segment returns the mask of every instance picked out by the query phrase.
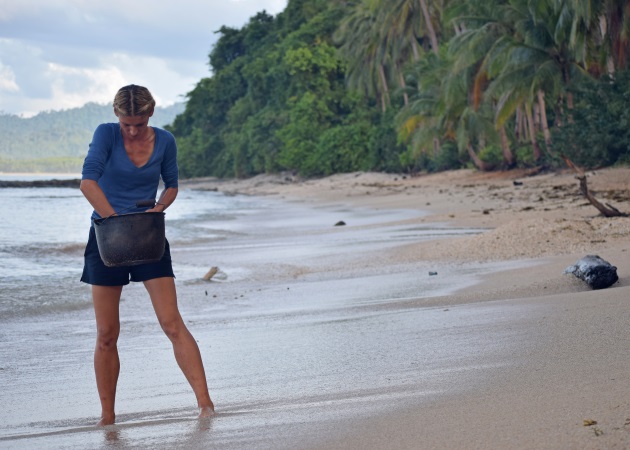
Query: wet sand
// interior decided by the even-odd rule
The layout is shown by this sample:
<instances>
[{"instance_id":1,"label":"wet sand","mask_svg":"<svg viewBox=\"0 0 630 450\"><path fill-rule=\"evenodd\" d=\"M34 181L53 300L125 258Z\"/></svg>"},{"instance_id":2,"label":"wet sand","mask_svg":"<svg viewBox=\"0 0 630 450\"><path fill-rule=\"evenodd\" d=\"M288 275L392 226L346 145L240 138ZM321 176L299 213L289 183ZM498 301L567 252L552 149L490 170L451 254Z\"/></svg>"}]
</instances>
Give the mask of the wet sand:
<instances>
[{"instance_id":1,"label":"wet sand","mask_svg":"<svg viewBox=\"0 0 630 450\"><path fill-rule=\"evenodd\" d=\"M429 212L416 223L488 228L481 234L408 244L374 256L380 264L430 262L441 272L441 263L455 264L456 269L447 275L455 279L472 266L483 272L480 283L446 296L404 300L388 305L417 311L440 307L444 317L460 314L457 331L463 334L457 344L446 339L433 341L434 349L419 364L430 364L435 355L453 351L452 347L486 339L468 363L462 364L460 374L445 373L438 394L418 398L410 395L402 405L377 401L379 412L368 419L337 422L325 435L312 438L304 448L485 448L558 448L628 448L630 444L630 393L626 383L630 367L629 344L630 294L628 272L630 265L630 218L605 218L579 194L578 183L570 172L528 176L523 172L481 174L467 170L414 178L379 174L349 174L316 181L296 182L290 178L250 180L233 184L236 191L271 195L303 202L347 202L359 206L411 208ZM609 289L595 291L562 270L587 254L598 254L618 267L620 281ZM630 170L610 169L587 175L592 193L600 200L630 213ZM415 356L413 345L398 356L405 358L405 351ZM423 386L423 371L418 370L418 384ZM488 320L474 324L477 313Z\"/></svg>"},{"instance_id":2,"label":"wet sand","mask_svg":"<svg viewBox=\"0 0 630 450\"><path fill-rule=\"evenodd\" d=\"M580 196L571 174L550 174L528 177L516 172L489 175L461 171L415 178L378 174L349 174L302 182L291 177L260 177L240 181L198 180L184 183L181 189L209 189L251 195L261 206L260 214L239 217L227 239L202 245L172 245L181 310L200 346L218 415L208 421L196 421L193 397L150 310L141 285L124 290L117 426L94 429L98 404L91 372L92 318L83 311L71 312L63 323L52 324L36 319L0 331L15 346L0 351L1 360L9 361L21 352L18 363L2 364L3 402L1 448L407 448L627 448L630 428L626 379L630 363L628 230L630 218L602 219ZM596 253L618 267L620 283L596 292L571 275L563 275L563 269L588 253ZM629 171L617 169L590 176L591 189L622 210L627 209ZM200 279L212 265L221 269L210 283ZM43 370L39 358L49 354ZM598 422L584 427L584 419ZM55 408L40 408L42 402Z\"/></svg>"}]
</instances>

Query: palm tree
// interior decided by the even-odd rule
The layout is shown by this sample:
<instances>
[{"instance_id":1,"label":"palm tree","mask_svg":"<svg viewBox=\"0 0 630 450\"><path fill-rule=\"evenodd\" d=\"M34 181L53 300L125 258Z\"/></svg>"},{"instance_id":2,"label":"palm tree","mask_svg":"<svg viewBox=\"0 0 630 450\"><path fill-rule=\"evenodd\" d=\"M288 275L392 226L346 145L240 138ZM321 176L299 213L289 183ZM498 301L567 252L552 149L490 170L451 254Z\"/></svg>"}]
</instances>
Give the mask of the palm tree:
<instances>
[{"instance_id":1,"label":"palm tree","mask_svg":"<svg viewBox=\"0 0 630 450\"><path fill-rule=\"evenodd\" d=\"M439 51L439 46L437 36L433 24L433 18L429 10L428 4L428 0L419 0L423 14L424 19L424 23L432 45L433 52L437 55Z\"/></svg>"},{"instance_id":2,"label":"palm tree","mask_svg":"<svg viewBox=\"0 0 630 450\"><path fill-rule=\"evenodd\" d=\"M589 0L555 0L556 4L561 5L567 12L566 17L570 17L572 30L571 37L571 45L577 56L597 75L607 72L612 74L616 70L625 69L628 65L630 53L630 3L626 0L605 0L601 1Z\"/></svg>"},{"instance_id":3,"label":"palm tree","mask_svg":"<svg viewBox=\"0 0 630 450\"><path fill-rule=\"evenodd\" d=\"M343 21L335 34L335 41L341 45L339 50L347 65L346 74L347 83L350 88L363 92L369 96L375 96L380 99L382 111L385 111L390 102L388 81L385 70L387 56L382 48L378 17L374 12L373 1L366 0L358 3L352 11Z\"/></svg>"},{"instance_id":4,"label":"palm tree","mask_svg":"<svg viewBox=\"0 0 630 450\"><path fill-rule=\"evenodd\" d=\"M498 99L496 115L497 128L503 126L513 115L520 106L524 110L533 153L536 160L542 155L536 136L537 132L533 112L534 104L539 109L541 118L540 123L548 152L552 145L546 117L546 98L550 98L559 109L564 102L570 110L573 104L570 88L575 79L587 74L582 61L574 51L571 43L573 24L564 5L547 2L532 2L528 0L510 0L500 10L505 22L512 32L501 39L502 45L493 47L494 53L489 53L488 57L497 63L490 62L486 65L490 82L485 94Z\"/></svg>"},{"instance_id":5,"label":"palm tree","mask_svg":"<svg viewBox=\"0 0 630 450\"><path fill-rule=\"evenodd\" d=\"M489 81L489 72L494 72L498 67L502 67L505 61L505 52L511 42L510 38L514 32L513 26L505 15L504 2L497 0L485 0L487 1L467 2L455 5L450 14L450 21L458 31L456 35L449 43L449 49L454 59L454 71L458 72L467 70L472 71L473 81L470 94L471 107L477 112L484 102L489 103L487 111L496 109L498 98L485 94ZM499 134L503 157L503 166L512 167L515 161L504 123L496 123L496 130Z\"/></svg>"},{"instance_id":6,"label":"palm tree","mask_svg":"<svg viewBox=\"0 0 630 450\"><path fill-rule=\"evenodd\" d=\"M421 56L418 44L418 31L422 16L416 2L411 0L399 0L394 5L384 0L364 0L358 3L342 23L335 36L337 41L341 45L340 50L348 62L347 79L350 87L361 90L369 95L376 95L380 96L383 112L390 103L390 86L395 83L400 86L405 104L407 104L406 85L403 74L403 68L410 60L416 60ZM436 32L431 24L431 31Z\"/></svg>"},{"instance_id":7,"label":"palm tree","mask_svg":"<svg viewBox=\"0 0 630 450\"><path fill-rule=\"evenodd\" d=\"M433 153L433 157L439 151L441 142L445 137L443 122L444 112L444 103L442 95L444 81L450 72L450 63L444 58L439 58L432 54L426 54L420 60L411 66L407 73L408 86L413 87L410 91L410 100L408 105L399 112L397 118L399 137L401 141L410 143L413 158L415 158L424 153Z\"/></svg>"},{"instance_id":8,"label":"palm tree","mask_svg":"<svg viewBox=\"0 0 630 450\"><path fill-rule=\"evenodd\" d=\"M435 55L439 54L438 32L436 30L436 25L439 25L440 21L439 13L434 8L430 8L429 0L380 0L382 10L385 11L389 19L385 22L396 27L401 35L411 37L415 40L427 36L430 43L431 49Z\"/></svg>"},{"instance_id":9,"label":"palm tree","mask_svg":"<svg viewBox=\"0 0 630 450\"><path fill-rule=\"evenodd\" d=\"M410 99L409 107L402 110L399 115L400 133L401 139L410 142L416 154L440 151L441 142L450 141L456 143L459 150L467 152L474 165L481 170L491 170L491 166L480 158L475 149L500 140L493 126L492 116L486 104L476 107L470 102L474 79L472 69L457 71L453 70L453 60L445 46L438 57L429 53L414 66L412 72L418 92Z\"/></svg>"}]
</instances>

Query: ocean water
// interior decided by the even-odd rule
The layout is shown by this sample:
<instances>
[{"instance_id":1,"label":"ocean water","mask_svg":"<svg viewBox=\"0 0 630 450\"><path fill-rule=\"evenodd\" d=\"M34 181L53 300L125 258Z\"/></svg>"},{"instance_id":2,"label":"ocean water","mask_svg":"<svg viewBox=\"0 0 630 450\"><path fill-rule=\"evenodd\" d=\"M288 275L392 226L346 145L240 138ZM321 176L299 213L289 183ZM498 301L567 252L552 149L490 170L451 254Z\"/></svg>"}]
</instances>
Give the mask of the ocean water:
<instances>
[{"instance_id":1,"label":"ocean water","mask_svg":"<svg viewBox=\"0 0 630 450\"><path fill-rule=\"evenodd\" d=\"M493 267L429 265L425 262L382 260L397 248L423 240L480 231L419 224L420 211L354 208L343 202L324 205L183 189L166 214L166 234L171 244L180 311L200 347L210 389L219 414L209 423L197 423L194 395L175 363L169 343L158 326L142 284L134 283L124 289L121 304L121 371L117 394L117 426L104 430L93 427L100 411L91 360L95 333L89 286L79 282L91 208L77 188L5 188L0 190L0 371L0 448L297 448L344 430L349 420L370 417L475 386L504 365L510 342L518 342L517 329L500 325L511 319L498 307L421 307L423 298L443 295L476 282L477 276ZM209 282L200 279L211 266L219 266L221 275ZM428 276L429 270L437 270L440 276ZM348 226L333 226L342 219Z\"/></svg>"},{"instance_id":2,"label":"ocean water","mask_svg":"<svg viewBox=\"0 0 630 450\"><path fill-rule=\"evenodd\" d=\"M82 258L89 231L92 209L78 189L58 187L52 188L0 188L0 209L2 216L0 223L0 321L21 317L35 316L91 307L89 289L78 281L81 275L83 262ZM227 196L215 192L183 190L167 212L168 229L167 238L179 244L202 243L222 239L225 233L229 232L229 222L239 215L247 214L253 205L247 197ZM79 177L71 175L0 175L2 180L70 179ZM212 223L213 220L224 225L215 228L198 225Z\"/></svg>"}]
</instances>

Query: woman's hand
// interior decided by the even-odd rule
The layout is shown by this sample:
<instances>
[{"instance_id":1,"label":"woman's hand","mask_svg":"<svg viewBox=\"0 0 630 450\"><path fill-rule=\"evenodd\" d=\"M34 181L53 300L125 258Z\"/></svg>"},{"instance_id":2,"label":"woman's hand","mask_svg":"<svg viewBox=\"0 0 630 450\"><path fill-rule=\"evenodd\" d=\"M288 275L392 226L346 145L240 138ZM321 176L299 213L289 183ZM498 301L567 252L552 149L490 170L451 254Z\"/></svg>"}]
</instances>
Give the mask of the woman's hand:
<instances>
[{"instance_id":1,"label":"woman's hand","mask_svg":"<svg viewBox=\"0 0 630 450\"><path fill-rule=\"evenodd\" d=\"M165 205L161 203L156 203L154 207L147 210L144 212L164 212L165 208Z\"/></svg>"},{"instance_id":2,"label":"woman's hand","mask_svg":"<svg viewBox=\"0 0 630 450\"><path fill-rule=\"evenodd\" d=\"M102 190L96 181L87 179L81 180L80 189L81 191L100 217L106 217L117 214L111 206Z\"/></svg>"},{"instance_id":3,"label":"woman's hand","mask_svg":"<svg viewBox=\"0 0 630 450\"><path fill-rule=\"evenodd\" d=\"M178 192L178 188L167 188L161 192L159 198L154 207L149 209L144 212L164 212L173 202L177 196Z\"/></svg>"}]
</instances>

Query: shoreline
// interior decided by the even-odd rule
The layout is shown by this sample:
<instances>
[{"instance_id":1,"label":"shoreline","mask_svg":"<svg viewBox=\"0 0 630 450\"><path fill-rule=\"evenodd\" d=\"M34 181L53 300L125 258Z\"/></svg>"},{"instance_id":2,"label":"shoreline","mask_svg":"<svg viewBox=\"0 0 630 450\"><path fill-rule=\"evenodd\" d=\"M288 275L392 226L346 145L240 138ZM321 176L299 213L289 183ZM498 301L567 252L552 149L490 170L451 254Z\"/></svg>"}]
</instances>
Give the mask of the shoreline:
<instances>
[{"instance_id":1,"label":"shoreline","mask_svg":"<svg viewBox=\"0 0 630 450\"><path fill-rule=\"evenodd\" d=\"M47 317L8 321L0 378L5 382L3 423L0 444L73 448L195 448L408 449L427 448L566 449L626 448L630 446L630 391L624 382L630 369L629 247L628 218L604 219L580 196L577 182L569 172L524 177L522 172L482 174L468 170L408 178L399 175L360 173L303 181L281 176L261 176L246 180L184 180L179 187L244 195L234 199L216 196L235 205L228 215L197 215L185 225L195 229L196 241L171 242L180 310L200 348L217 414L208 423L195 420L194 398L151 311L143 286L137 282L125 289L121 306L121 377L117 402L119 423L106 431L94 427L98 406L91 365L94 325L90 309L72 310L51 321ZM597 292L573 276L561 272L587 253L595 252L618 267L619 283ZM624 211L629 196L627 168L591 173L588 181L596 197ZM220 267L216 279L201 279L211 266ZM55 411L36 408L38 400L58 405ZM189 191L186 195L195 199L215 197Z\"/></svg>"},{"instance_id":2,"label":"shoreline","mask_svg":"<svg viewBox=\"0 0 630 450\"><path fill-rule=\"evenodd\" d=\"M439 243L441 247L421 256L427 260L492 261L535 258L606 250L615 247L630 234L630 219L626 217L605 218L580 194L578 182L570 171L556 172L528 177L524 171L481 173L470 170L459 170L415 177L377 173L357 173L336 175L316 180L301 180L281 175L262 175L243 180L198 179L182 181L182 186L192 189L215 190L228 194L239 194L268 197L314 205L348 205L377 209L413 209L427 214L417 222L423 224L446 224L458 228L472 227L491 230L481 235L461 240L455 244ZM630 168L606 169L588 174L590 190L602 202L610 202L622 211L630 212ZM415 252L430 250L422 245Z\"/></svg>"},{"instance_id":3,"label":"shoreline","mask_svg":"<svg viewBox=\"0 0 630 450\"><path fill-rule=\"evenodd\" d=\"M630 250L630 218L601 218L598 211L581 196L577 179L569 171L528 177L521 171L483 174L467 170L411 178L385 174L344 174L317 180L297 181L290 177L260 176L247 180L188 180L186 187L273 198L315 206L348 205L354 207L416 209L427 213L412 223L484 228L481 234L421 242L384 252L379 258L381 265L419 262L494 265L496 269L482 276L478 283L447 296L404 300L406 308L485 308L495 306L512 319L496 326L488 324L485 332L516 332L519 341L506 367L486 373L488 385L391 410L384 416L354 420L325 437L313 437L304 448L335 448L346 449L379 448L407 449L420 448L493 448L500 449L547 448L626 448L629 444L630 391L622 381L630 368L628 318ZM630 169L620 168L588 173L589 186L595 197L628 212L630 195ZM619 282L607 289L594 291L572 275L564 275L562 270L587 254L597 254L618 267Z\"/></svg>"}]
</instances>

